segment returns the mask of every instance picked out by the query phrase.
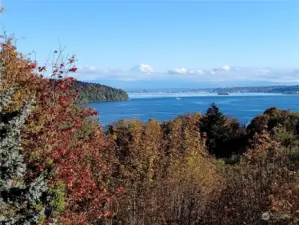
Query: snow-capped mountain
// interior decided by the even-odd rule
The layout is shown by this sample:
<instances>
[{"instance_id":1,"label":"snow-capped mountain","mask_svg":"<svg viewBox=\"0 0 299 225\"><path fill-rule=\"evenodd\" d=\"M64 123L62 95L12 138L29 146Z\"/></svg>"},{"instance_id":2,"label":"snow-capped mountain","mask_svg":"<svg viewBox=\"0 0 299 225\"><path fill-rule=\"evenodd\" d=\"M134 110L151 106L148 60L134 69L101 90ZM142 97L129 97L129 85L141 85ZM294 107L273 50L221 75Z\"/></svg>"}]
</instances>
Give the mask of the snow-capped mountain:
<instances>
[{"instance_id":1,"label":"snow-capped mountain","mask_svg":"<svg viewBox=\"0 0 299 225\"><path fill-rule=\"evenodd\" d=\"M137 65L131 68L130 71L131 72L147 73L149 73L149 74L154 72L153 68L149 65L144 64L141 64Z\"/></svg>"}]
</instances>

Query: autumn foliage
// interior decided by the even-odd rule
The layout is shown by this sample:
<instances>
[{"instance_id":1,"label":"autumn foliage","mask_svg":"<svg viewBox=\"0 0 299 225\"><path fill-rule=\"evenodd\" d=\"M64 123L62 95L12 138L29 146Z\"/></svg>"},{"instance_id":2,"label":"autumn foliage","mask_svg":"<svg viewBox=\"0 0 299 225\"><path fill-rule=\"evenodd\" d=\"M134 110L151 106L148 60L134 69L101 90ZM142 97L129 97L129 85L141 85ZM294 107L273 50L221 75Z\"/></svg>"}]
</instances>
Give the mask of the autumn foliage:
<instances>
[{"instance_id":1,"label":"autumn foliage","mask_svg":"<svg viewBox=\"0 0 299 225\"><path fill-rule=\"evenodd\" d=\"M115 140L116 146L114 161L114 172L111 179L125 187L125 192L119 200L119 213L108 220L113 224L207 224L213 225L218 224L232 225L247 224L298 224L298 200L299 194L298 181L298 132L298 115L289 111L282 111L275 108L268 109L261 115L255 118L247 128L240 125L237 121L225 117L213 103L205 115L198 114L181 116L171 121L162 123L150 119L146 124L136 120L123 120L111 126L107 134Z\"/></svg>"},{"instance_id":2,"label":"autumn foliage","mask_svg":"<svg viewBox=\"0 0 299 225\"><path fill-rule=\"evenodd\" d=\"M13 88L15 91L11 103L5 110L12 111L20 107L24 101L32 99L31 112L26 121L26 125L21 132L22 153L28 168L26 182L34 182L42 174L46 174L49 189L48 196L43 200L46 207L44 218L39 218L41 223L58 222L65 224L92 224L109 215L107 205L108 200L115 190L111 190L107 185L109 174L105 160L105 151L113 150L113 142L103 134L101 127L97 124L92 124L88 117L98 115L94 110L86 108L78 108L75 103L77 93L70 90L75 80L66 76L68 72L75 72L75 57L70 57L65 64L59 61L59 52L53 52L57 55L57 62L49 69L44 66L37 67L36 62L32 62L17 52L15 47L9 42L4 42L1 46L0 56L4 61L2 77L3 81L3 91ZM52 79L43 78L42 73L51 69Z\"/></svg>"},{"instance_id":3,"label":"autumn foliage","mask_svg":"<svg viewBox=\"0 0 299 225\"><path fill-rule=\"evenodd\" d=\"M248 127L243 126L236 120L226 117L214 103L204 115L199 113L182 115L168 122L160 122L152 119L145 123L137 120L122 120L110 126L106 134L95 118L98 114L95 110L77 106L78 92L70 75L77 71L75 55L65 59L60 49L53 52L53 63L49 65L39 65L18 52L11 39L3 38L0 51L1 65L1 93L0 132L1 155L0 218L2 224L50 224L152 225L194 225L287 224L299 224L299 138L299 117L297 113L271 108L252 120Z\"/></svg>"}]
</instances>

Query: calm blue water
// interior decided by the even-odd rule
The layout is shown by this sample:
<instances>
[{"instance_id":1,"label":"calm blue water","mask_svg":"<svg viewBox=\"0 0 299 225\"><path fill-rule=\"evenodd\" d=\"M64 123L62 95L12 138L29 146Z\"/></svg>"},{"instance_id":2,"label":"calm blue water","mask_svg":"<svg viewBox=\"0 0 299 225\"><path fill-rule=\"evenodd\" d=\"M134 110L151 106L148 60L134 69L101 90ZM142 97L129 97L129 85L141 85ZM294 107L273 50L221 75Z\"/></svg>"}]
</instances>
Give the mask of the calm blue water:
<instances>
[{"instance_id":1,"label":"calm blue water","mask_svg":"<svg viewBox=\"0 0 299 225\"><path fill-rule=\"evenodd\" d=\"M259 114L263 113L267 108L275 106L281 109L290 109L293 111L299 111L299 95L286 95L238 94L227 96L208 95L194 96L192 97L187 95L178 96L178 95L171 97L167 95L139 95L141 94L135 95L132 94L129 101L114 102L94 103L90 104L90 108L95 108L100 113L99 117L102 125L106 125L122 119L138 119L146 122L150 118L154 118L161 121L169 120L174 118L179 115L182 115L188 112L192 113L197 112L204 113L211 103L216 103L222 112L229 116L235 117L240 121L246 123Z\"/></svg>"}]
</instances>

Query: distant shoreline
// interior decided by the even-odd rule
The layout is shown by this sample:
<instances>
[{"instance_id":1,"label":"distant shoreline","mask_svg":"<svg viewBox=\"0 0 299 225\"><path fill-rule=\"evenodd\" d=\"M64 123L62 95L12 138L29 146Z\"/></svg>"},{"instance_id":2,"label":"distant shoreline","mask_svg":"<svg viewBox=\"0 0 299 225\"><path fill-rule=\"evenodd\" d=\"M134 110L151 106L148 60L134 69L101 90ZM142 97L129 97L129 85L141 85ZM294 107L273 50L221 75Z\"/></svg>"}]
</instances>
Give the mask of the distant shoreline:
<instances>
[{"instance_id":1,"label":"distant shoreline","mask_svg":"<svg viewBox=\"0 0 299 225\"><path fill-rule=\"evenodd\" d=\"M204 92L186 92L170 93L164 92L166 93L160 92L150 92L146 93L128 93L129 97L129 99L150 98L163 98L191 97L217 97L221 98L226 97L253 96L281 96L290 95L292 94L274 93L249 93L251 92L245 93L229 93L229 95L218 95L218 93Z\"/></svg>"},{"instance_id":2,"label":"distant shoreline","mask_svg":"<svg viewBox=\"0 0 299 225\"><path fill-rule=\"evenodd\" d=\"M220 93L226 92L230 94L235 93L266 93L287 94L299 94L299 85L285 86L280 85L278 86L258 86L236 87L229 87L207 88L166 88L152 89L134 90L128 91L126 92L130 94L135 93L133 94L140 93L170 93L174 94L179 93L217 93L222 92Z\"/></svg>"}]
</instances>

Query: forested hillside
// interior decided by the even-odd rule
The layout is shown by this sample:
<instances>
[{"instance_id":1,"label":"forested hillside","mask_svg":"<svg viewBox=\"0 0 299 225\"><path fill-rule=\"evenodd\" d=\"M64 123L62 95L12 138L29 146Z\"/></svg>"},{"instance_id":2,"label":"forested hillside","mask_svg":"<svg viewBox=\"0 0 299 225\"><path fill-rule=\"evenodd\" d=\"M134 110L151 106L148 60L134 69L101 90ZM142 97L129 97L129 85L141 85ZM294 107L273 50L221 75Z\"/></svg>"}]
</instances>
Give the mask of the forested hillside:
<instances>
[{"instance_id":1,"label":"forested hillside","mask_svg":"<svg viewBox=\"0 0 299 225\"><path fill-rule=\"evenodd\" d=\"M295 85L291 86L266 86L248 87L238 87L220 88L216 88L211 90L211 92L220 92L239 93L272 93L291 94L299 94L299 85Z\"/></svg>"},{"instance_id":2,"label":"forested hillside","mask_svg":"<svg viewBox=\"0 0 299 225\"><path fill-rule=\"evenodd\" d=\"M119 212L113 219L116 224L153 224L208 225L273 224L277 225L288 224L299 224L298 208L299 204L299 136L299 115L289 111L282 111L276 108L269 108L261 115L254 118L248 127L241 126L236 120L225 117L219 110L217 106L213 104L204 115L197 113L193 115L187 114L165 123L160 123L155 120L151 120L146 123L134 120L122 121L110 127L108 134L115 140L116 146L114 172L111 180L124 187L125 193L119 200Z\"/></svg>"},{"instance_id":3,"label":"forested hillside","mask_svg":"<svg viewBox=\"0 0 299 225\"><path fill-rule=\"evenodd\" d=\"M105 101L113 101L128 100L128 94L124 91L120 89L113 88L108 86L96 83L91 83L79 81L76 81L74 87L79 90L79 94L77 98L77 102L80 103L94 102Z\"/></svg>"}]
</instances>

